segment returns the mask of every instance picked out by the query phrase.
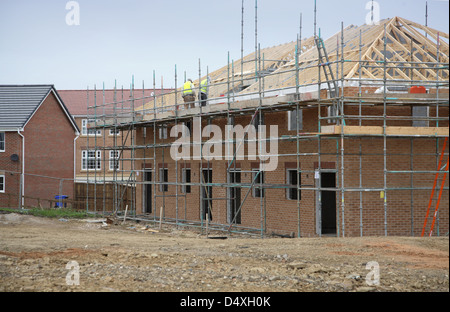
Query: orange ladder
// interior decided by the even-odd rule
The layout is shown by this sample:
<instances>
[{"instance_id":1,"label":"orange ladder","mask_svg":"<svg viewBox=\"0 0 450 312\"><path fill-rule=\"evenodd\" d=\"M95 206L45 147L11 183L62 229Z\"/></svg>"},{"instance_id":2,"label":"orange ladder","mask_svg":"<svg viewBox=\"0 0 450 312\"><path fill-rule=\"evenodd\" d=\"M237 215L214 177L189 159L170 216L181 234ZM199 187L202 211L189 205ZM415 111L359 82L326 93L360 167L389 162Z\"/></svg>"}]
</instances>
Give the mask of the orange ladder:
<instances>
[{"instance_id":1,"label":"orange ladder","mask_svg":"<svg viewBox=\"0 0 450 312\"><path fill-rule=\"evenodd\" d=\"M421 235L422 238L424 236L427 223L434 195L441 166L446 146L448 141L448 137L446 137L444 143L439 162L437 171L436 173L432 191L430 198L426 215ZM449 158L448 156L444 175L439 194L438 199L436 206L432 223L429 236L430 236L431 238L434 227L441 198L446 178L449 164Z\"/></svg>"}]
</instances>

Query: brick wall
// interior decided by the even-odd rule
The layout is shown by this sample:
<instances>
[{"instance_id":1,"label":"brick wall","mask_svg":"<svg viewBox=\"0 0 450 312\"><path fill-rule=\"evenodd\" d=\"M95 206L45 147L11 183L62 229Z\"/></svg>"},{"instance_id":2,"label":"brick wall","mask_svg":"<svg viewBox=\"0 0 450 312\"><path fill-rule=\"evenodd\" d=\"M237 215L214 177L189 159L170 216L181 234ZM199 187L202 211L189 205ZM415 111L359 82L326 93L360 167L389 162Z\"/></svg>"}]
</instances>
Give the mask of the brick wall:
<instances>
[{"instance_id":1,"label":"brick wall","mask_svg":"<svg viewBox=\"0 0 450 312\"><path fill-rule=\"evenodd\" d=\"M0 174L5 176L5 193L0 193L0 207L18 207L18 201L22 154L22 142L20 137L17 132L5 132L5 152L0 152ZM12 161L10 157L16 153L19 157L19 161Z\"/></svg>"},{"instance_id":2,"label":"brick wall","mask_svg":"<svg viewBox=\"0 0 450 312\"><path fill-rule=\"evenodd\" d=\"M336 173L336 221L337 231L340 236L359 236L384 235L386 230L388 235L420 235L435 175L434 173L399 173L398 171L418 170L431 171L436 169L437 161L444 139L428 138L388 138L387 143L387 170L396 172L386 174L386 185L388 189L386 193L380 192L384 187L384 149L383 138L378 137L353 138L349 137L344 140L344 158L341 157L341 141L339 137L324 137L319 141L316 137L300 139L298 158L302 172L302 192L300 201L286 199L286 189L281 187L266 189L264 198L254 198L250 192L242 208L242 226L253 228L258 230L262 227L267 233L275 232L285 234L294 233L303 237L316 236L317 208L317 191L308 189L316 187L317 183L314 173L320 161L322 170ZM193 186L190 194L182 197L180 185L177 194L175 185L169 185L169 190L163 194L156 186L156 197L152 198L153 215L159 216L160 207L164 208L163 215L167 218L201 221L200 206L200 186ZM174 162L170 156L170 148L157 148L155 161L147 160L147 167L163 165L169 170L169 183L181 182L181 168L185 161ZM214 185L213 193L213 223L228 224L227 211L227 190L225 186ZM286 184L286 164L297 163L297 156L279 156L277 170L265 173L265 183L280 185ZM278 125L278 136L295 135L294 131L287 131L287 112L266 112L264 122L268 125ZM448 209L449 201L448 190L444 190L440 206L439 223L441 235L448 232ZM304 109L303 114L303 133L317 133L317 109ZM213 171L213 183L226 183L227 160L214 160L209 163ZM237 167L241 169L241 182L251 184L252 163L259 164L258 160L237 160ZM297 154L296 140L280 140L278 148L280 154ZM192 183L200 183L200 161L186 161L192 170ZM388 116L406 116L411 114L410 107L389 107ZM137 212L141 212L143 194L142 187L137 187ZM247 125L250 121L251 116L241 116L235 118L235 124ZM411 121L389 121L389 125L411 126ZM226 123L226 118L216 118L211 122L223 128ZM380 115L379 107L372 110L365 108L364 114ZM151 126L147 130L147 143L153 139L153 130ZM142 130L137 130L137 144L142 144ZM358 114L358 108L346 108L346 113ZM364 125L380 125L380 121L367 121ZM243 187L241 191L241 199L245 198L248 188ZM153 149L146 149L146 157L153 157ZM159 172L153 172L154 182L159 180ZM135 157L143 158L144 151L140 150ZM448 109L441 109L440 116L448 114ZM170 142L174 139L160 141L157 136L157 143ZM319 143L321 150L320 160L317 154ZM341 194L342 183L347 190ZM412 191L410 187L422 189ZM327 114L325 108L321 115ZM448 188L448 178L445 185ZM142 169L142 162L138 167ZM155 193L152 187L153 197Z\"/></svg>"},{"instance_id":3,"label":"brick wall","mask_svg":"<svg viewBox=\"0 0 450 312\"><path fill-rule=\"evenodd\" d=\"M116 136L110 134L109 128L105 130L100 130L100 134L96 135L89 135L89 136L81 134L76 141L76 173L77 179L84 180L89 176L89 180L95 180L95 179L103 181L104 176L106 180L112 180L114 175L114 170L110 170L109 164L110 160L110 150L102 150L101 161L101 169L96 171L92 170L82 170L82 150L95 150L95 147L112 147L116 146L129 145L131 141L131 135L128 135L128 131L122 131ZM119 162L119 170L125 170L129 171L131 167L131 151L122 151L121 159ZM76 117L75 121L81 133L83 119L87 119L87 117ZM119 172L116 174L121 178L121 173Z\"/></svg>"},{"instance_id":4,"label":"brick wall","mask_svg":"<svg viewBox=\"0 0 450 312\"><path fill-rule=\"evenodd\" d=\"M63 194L73 198L74 158L74 145L75 131L66 115L63 111L52 92L49 95L36 112L25 127L24 131L25 141L25 195L28 196L46 199L53 199L55 195L59 195L60 180L33 176L29 175L31 174L53 177L69 180L63 182Z\"/></svg>"}]
</instances>

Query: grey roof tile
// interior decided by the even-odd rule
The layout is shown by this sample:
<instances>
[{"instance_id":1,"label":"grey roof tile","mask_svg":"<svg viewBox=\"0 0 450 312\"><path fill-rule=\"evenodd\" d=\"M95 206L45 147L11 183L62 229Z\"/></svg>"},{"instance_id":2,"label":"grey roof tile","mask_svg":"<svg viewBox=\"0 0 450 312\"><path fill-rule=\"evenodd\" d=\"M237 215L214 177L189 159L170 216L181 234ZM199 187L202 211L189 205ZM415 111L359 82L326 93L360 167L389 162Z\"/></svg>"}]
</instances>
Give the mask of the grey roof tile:
<instances>
[{"instance_id":1,"label":"grey roof tile","mask_svg":"<svg viewBox=\"0 0 450 312\"><path fill-rule=\"evenodd\" d=\"M0 85L0 129L18 129L23 128L26 123L49 93L53 90L76 131L80 132L74 120L61 98L52 85Z\"/></svg>"},{"instance_id":2,"label":"grey roof tile","mask_svg":"<svg viewBox=\"0 0 450 312\"><path fill-rule=\"evenodd\" d=\"M0 85L0 128L20 128L24 126L27 121L38 107L54 86L50 85Z\"/></svg>"}]
</instances>

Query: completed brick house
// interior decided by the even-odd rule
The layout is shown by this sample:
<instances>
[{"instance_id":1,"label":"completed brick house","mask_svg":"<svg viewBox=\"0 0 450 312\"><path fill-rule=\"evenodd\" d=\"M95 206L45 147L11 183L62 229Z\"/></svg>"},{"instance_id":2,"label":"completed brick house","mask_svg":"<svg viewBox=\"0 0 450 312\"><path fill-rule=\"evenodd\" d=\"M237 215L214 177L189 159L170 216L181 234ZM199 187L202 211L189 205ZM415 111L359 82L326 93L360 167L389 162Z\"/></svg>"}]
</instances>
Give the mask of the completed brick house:
<instances>
[{"instance_id":1,"label":"completed brick house","mask_svg":"<svg viewBox=\"0 0 450 312\"><path fill-rule=\"evenodd\" d=\"M17 207L21 205L28 206L49 205L45 200L54 200L57 194L65 195L72 199L73 195L74 161L74 143L80 131L53 85L0 85L0 206ZM18 201L22 195L23 199Z\"/></svg>"}]
</instances>

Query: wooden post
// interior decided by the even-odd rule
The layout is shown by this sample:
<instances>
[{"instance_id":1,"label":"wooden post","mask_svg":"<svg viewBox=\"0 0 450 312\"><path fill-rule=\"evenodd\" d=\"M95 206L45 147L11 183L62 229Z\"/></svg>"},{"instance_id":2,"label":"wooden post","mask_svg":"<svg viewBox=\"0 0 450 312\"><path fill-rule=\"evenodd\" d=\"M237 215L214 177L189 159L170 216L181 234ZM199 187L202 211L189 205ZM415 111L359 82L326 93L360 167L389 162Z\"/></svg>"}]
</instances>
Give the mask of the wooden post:
<instances>
[{"instance_id":1,"label":"wooden post","mask_svg":"<svg viewBox=\"0 0 450 312\"><path fill-rule=\"evenodd\" d=\"M208 237L209 229L209 215L210 214L206 213L206 237Z\"/></svg>"},{"instance_id":2,"label":"wooden post","mask_svg":"<svg viewBox=\"0 0 450 312\"><path fill-rule=\"evenodd\" d=\"M160 231L162 228L162 216L163 208L161 205L160 210L160 214L159 227Z\"/></svg>"},{"instance_id":3,"label":"wooden post","mask_svg":"<svg viewBox=\"0 0 450 312\"><path fill-rule=\"evenodd\" d=\"M122 224L124 224L126 219L128 205L126 205L126 207L124 217Z\"/></svg>"}]
</instances>

